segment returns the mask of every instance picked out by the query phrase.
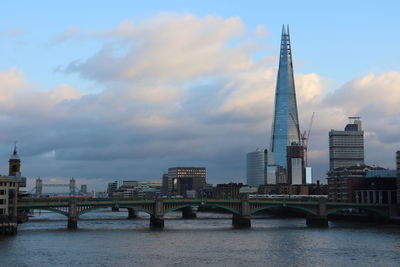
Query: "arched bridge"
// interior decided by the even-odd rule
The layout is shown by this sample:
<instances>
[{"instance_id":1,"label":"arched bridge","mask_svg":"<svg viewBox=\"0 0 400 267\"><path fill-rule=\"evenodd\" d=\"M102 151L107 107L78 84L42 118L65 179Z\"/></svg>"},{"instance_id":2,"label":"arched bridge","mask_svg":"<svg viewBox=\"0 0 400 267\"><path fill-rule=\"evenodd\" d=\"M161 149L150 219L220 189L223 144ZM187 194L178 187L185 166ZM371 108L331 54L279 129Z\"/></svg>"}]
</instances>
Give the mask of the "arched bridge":
<instances>
[{"instance_id":1,"label":"arched bridge","mask_svg":"<svg viewBox=\"0 0 400 267\"><path fill-rule=\"evenodd\" d=\"M101 208L109 207L114 208L128 208L130 218L135 218L138 211L144 212L150 214L150 226L153 228L164 228L164 214L175 211L181 210L184 218L196 217L193 207L204 206L217 207L233 214L232 219L233 226L237 228L249 228L251 225L251 215L263 210L267 210L283 208L287 208L301 212L305 214L307 225L312 226L328 226L328 221L327 216L341 210L352 208L365 210L381 218L389 218L391 210L390 205L380 204L371 204L349 203L327 202L325 199L302 201L279 199L281 200L251 199L233 199L229 200L213 199L145 199L141 200L135 199L90 198L25 198L20 200L18 204L18 210L32 210L36 209L52 211L64 215L68 217L68 228L77 228L78 217L85 213Z\"/></svg>"}]
</instances>

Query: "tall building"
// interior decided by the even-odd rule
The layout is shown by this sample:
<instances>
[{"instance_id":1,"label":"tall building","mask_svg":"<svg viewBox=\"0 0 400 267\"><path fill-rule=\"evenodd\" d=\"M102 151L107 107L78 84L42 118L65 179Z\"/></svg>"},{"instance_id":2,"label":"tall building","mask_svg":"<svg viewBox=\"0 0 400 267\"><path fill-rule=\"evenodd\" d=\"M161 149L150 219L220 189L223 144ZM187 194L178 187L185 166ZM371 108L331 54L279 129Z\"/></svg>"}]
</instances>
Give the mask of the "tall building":
<instances>
[{"instance_id":1,"label":"tall building","mask_svg":"<svg viewBox=\"0 0 400 267\"><path fill-rule=\"evenodd\" d=\"M289 146L287 146L287 180L288 184L292 184L297 185L304 184L306 183L305 178L305 171L304 152L303 147L298 144L293 144Z\"/></svg>"},{"instance_id":2,"label":"tall building","mask_svg":"<svg viewBox=\"0 0 400 267\"><path fill-rule=\"evenodd\" d=\"M163 195L166 195L172 192L172 180L169 179L168 174L169 173L165 172L162 177L162 186L161 191Z\"/></svg>"},{"instance_id":3,"label":"tall building","mask_svg":"<svg viewBox=\"0 0 400 267\"><path fill-rule=\"evenodd\" d=\"M337 168L342 167L347 167L364 164L364 133L362 130L360 117L349 117L350 123L346 125L344 131L331 130L329 133L329 149L330 169L331 171Z\"/></svg>"},{"instance_id":4,"label":"tall building","mask_svg":"<svg viewBox=\"0 0 400 267\"><path fill-rule=\"evenodd\" d=\"M203 189L206 185L206 168L202 167L174 167L168 169L168 180L172 181L172 193L180 195L186 196L187 191L191 191L193 190L198 191Z\"/></svg>"},{"instance_id":5,"label":"tall building","mask_svg":"<svg viewBox=\"0 0 400 267\"><path fill-rule=\"evenodd\" d=\"M282 167L287 170L287 147L294 143L300 144L300 140L299 123L297 106L293 70L291 46L290 42L289 27L283 26L281 39L280 56L276 87L275 100L274 115L272 127L270 156L269 165L277 165ZM286 183L288 182L286 177Z\"/></svg>"},{"instance_id":6,"label":"tall building","mask_svg":"<svg viewBox=\"0 0 400 267\"><path fill-rule=\"evenodd\" d=\"M258 151L247 153L246 159L246 163L247 183L248 186L257 187L266 183L266 168L267 154L267 150L263 151Z\"/></svg>"}]
</instances>

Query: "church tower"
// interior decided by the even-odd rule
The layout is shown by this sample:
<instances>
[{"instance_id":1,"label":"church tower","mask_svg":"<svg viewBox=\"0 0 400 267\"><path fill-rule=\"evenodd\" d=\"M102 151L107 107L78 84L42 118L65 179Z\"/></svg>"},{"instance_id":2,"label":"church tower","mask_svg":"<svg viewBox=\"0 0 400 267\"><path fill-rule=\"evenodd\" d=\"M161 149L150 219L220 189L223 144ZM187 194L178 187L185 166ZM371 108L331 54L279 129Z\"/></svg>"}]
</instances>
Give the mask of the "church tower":
<instances>
[{"instance_id":1,"label":"church tower","mask_svg":"<svg viewBox=\"0 0 400 267\"><path fill-rule=\"evenodd\" d=\"M20 171L21 161L17 152L17 149L16 144L15 144L13 153L10 158L9 161L9 176L20 177L21 173Z\"/></svg>"}]
</instances>

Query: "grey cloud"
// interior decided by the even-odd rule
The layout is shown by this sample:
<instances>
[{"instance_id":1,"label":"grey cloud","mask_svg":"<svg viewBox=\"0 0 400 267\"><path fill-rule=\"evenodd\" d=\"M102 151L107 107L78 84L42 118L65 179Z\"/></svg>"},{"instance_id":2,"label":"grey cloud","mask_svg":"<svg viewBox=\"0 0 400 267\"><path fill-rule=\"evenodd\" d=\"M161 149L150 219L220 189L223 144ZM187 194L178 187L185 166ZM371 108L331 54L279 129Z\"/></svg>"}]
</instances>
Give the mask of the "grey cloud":
<instances>
[{"instance_id":1,"label":"grey cloud","mask_svg":"<svg viewBox=\"0 0 400 267\"><path fill-rule=\"evenodd\" d=\"M266 148L269 144L276 75L276 63L268 58L257 62L250 59L254 50L247 47L247 40L233 48L228 47L230 37L242 34L243 26L239 19L227 20L219 17L203 18L173 16L162 23L157 20L154 24L123 25L103 35L107 44L98 52L80 61L71 62L65 69L97 82L107 89L97 94L83 94L74 88L63 87L40 93L16 71L0 72L0 83L3 89L0 95L0 121L5 127L0 138L1 154L7 160L13 140L18 140L25 175L32 177L75 177L111 179L159 179L166 168L177 165L199 165L208 167L209 182L245 181L245 154L258 148ZM372 99L379 99L378 95L368 96L374 87L382 86L386 93L400 86L396 72L374 76L367 75L349 82L331 93L324 93L321 78L316 74L297 75L298 97L301 125L307 129L312 112L316 111L310 142L310 163L315 166L317 178L324 178L327 169L328 157L327 151L328 133L331 128L342 129L346 122L346 115L360 114L363 118L364 128L375 135L366 138L369 160L390 167L391 151L400 144L396 136L400 117L390 97L383 97L375 104ZM138 37L151 45L146 46L134 43ZM19 102L15 92L25 96ZM163 32L158 40L156 32ZM186 25L187 29L175 28ZM6 160L2 164L5 170ZM386 119L379 120L380 115Z\"/></svg>"}]
</instances>

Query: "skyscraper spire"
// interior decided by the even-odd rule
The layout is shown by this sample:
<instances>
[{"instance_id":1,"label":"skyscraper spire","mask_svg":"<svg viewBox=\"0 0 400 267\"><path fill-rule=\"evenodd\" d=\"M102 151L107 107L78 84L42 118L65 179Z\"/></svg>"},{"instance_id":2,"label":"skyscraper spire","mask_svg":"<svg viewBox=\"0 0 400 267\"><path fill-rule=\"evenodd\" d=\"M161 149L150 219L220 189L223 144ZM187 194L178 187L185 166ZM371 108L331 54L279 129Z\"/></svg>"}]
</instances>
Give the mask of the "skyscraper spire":
<instances>
[{"instance_id":1,"label":"skyscraper spire","mask_svg":"<svg viewBox=\"0 0 400 267\"><path fill-rule=\"evenodd\" d=\"M17 155L17 141L14 141L14 148L13 155Z\"/></svg>"},{"instance_id":2,"label":"skyscraper spire","mask_svg":"<svg viewBox=\"0 0 400 267\"><path fill-rule=\"evenodd\" d=\"M286 27L283 25L282 31L280 53L279 67L277 79L275 98L275 106L271 137L271 150L274 161L275 164L287 168L287 147L293 143L300 144L300 139L299 124L297 106L294 80L292 58L289 31L289 26Z\"/></svg>"}]
</instances>

